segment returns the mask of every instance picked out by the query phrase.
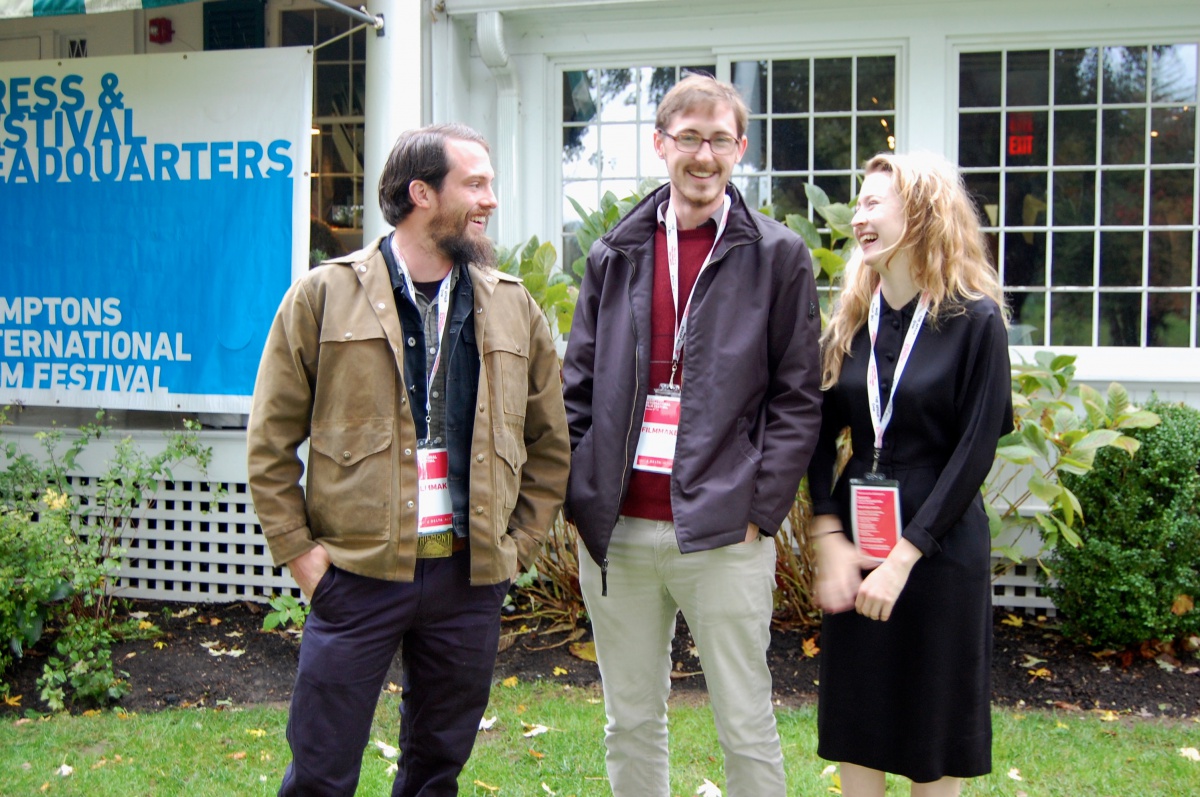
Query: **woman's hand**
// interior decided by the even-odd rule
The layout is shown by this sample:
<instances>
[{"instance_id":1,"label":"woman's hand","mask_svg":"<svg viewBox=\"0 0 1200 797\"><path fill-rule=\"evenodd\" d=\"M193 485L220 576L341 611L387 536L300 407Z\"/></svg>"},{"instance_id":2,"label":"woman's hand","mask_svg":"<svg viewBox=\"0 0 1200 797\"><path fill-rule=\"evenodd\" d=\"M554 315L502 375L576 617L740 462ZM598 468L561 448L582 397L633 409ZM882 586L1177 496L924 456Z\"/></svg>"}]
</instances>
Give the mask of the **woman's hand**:
<instances>
[{"instance_id":1,"label":"woman's hand","mask_svg":"<svg viewBox=\"0 0 1200 797\"><path fill-rule=\"evenodd\" d=\"M890 617L893 609L906 583L912 568L922 555L919 549L906 539L902 538L897 545L883 562L867 575L858 589L854 605L856 611L869 619L887 622Z\"/></svg>"},{"instance_id":2,"label":"woman's hand","mask_svg":"<svg viewBox=\"0 0 1200 797\"><path fill-rule=\"evenodd\" d=\"M813 518L809 531L814 537L814 548L817 554L816 595L818 605L826 612L835 613L854 608L856 595L862 580L857 549L842 533L840 520L835 515L824 515Z\"/></svg>"}]
</instances>

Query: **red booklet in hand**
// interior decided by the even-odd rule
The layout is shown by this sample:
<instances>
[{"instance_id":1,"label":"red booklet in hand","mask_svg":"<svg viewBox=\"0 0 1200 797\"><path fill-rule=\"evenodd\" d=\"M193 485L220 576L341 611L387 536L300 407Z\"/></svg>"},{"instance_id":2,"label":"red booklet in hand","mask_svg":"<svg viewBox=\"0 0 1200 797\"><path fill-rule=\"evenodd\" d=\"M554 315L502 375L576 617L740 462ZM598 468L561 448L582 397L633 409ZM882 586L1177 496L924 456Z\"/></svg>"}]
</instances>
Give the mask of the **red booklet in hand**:
<instances>
[{"instance_id":1,"label":"red booklet in hand","mask_svg":"<svg viewBox=\"0 0 1200 797\"><path fill-rule=\"evenodd\" d=\"M898 481L882 479L854 479L850 481L852 530L856 546L861 554L877 561L885 559L901 538L902 526Z\"/></svg>"}]
</instances>

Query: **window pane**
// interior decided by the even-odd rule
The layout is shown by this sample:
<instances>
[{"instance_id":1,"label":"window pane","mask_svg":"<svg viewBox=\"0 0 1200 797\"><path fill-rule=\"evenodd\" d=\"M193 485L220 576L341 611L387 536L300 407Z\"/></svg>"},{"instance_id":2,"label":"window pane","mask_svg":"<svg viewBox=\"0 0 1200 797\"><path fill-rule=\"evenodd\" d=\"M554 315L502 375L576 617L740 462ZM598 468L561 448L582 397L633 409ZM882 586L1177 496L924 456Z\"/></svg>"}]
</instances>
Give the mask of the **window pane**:
<instances>
[{"instance_id":1,"label":"window pane","mask_svg":"<svg viewBox=\"0 0 1200 797\"><path fill-rule=\"evenodd\" d=\"M597 167L598 161L598 127L564 127L563 168L563 179L595 179L598 175Z\"/></svg>"},{"instance_id":2,"label":"window pane","mask_svg":"<svg viewBox=\"0 0 1200 797\"><path fill-rule=\"evenodd\" d=\"M1149 294L1148 299L1148 336L1147 345L1165 347L1188 347L1190 324L1189 307L1191 300L1191 294L1176 293L1174 294Z\"/></svg>"},{"instance_id":3,"label":"window pane","mask_svg":"<svg viewBox=\"0 0 1200 797\"><path fill-rule=\"evenodd\" d=\"M743 61L732 63L732 82L738 89L747 107L750 114L761 114L767 112L766 102L767 94L768 61Z\"/></svg>"},{"instance_id":4,"label":"window pane","mask_svg":"<svg viewBox=\"0 0 1200 797\"><path fill-rule=\"evenodd\" d=\"M351 35L351 59L365 62L366 54L366 32L364 28Z\"/></svg>"},{"instance_id":5,"label":"window pane","mask_svg":"<svg viewBox=\"0 0 1200 797\"><path fill-rule=\"evenodd\" d=\"M1052 284L1056 287L1088 287L1094 285L1093 267L1094 263L1094 234L1090 232L1054 232L1052 244ZM1057 326L1057 315L1054 322Z\"/></svg>"},{"instance_id":6,"label":"window pane","mask_svg":"<svg viewBox=\"0 0 1200 797\"><path fill-rule=\"evenodd\" d=\"M346 64L318 64L315 69L316 73L316 103L315 116L341 116L350 114L350 71Z\"/></svg>"},{"instance_id":7,"label":"window pane","mask_svg":"<svg viewBox=\"0 0 1200 797\"><path fill-rule=\"evenodd\" d=\"M746 137L748 141L747 147L737 170L742 171L751 170L756 172L767 169L766 154L766 122L761 119L753 119L748 122Z\"/></svg>"},{"instance_id":8,"label":"window pane","mask_svg":"<svg viewBox=\"0 0 1200 797\"><path fill-rule=\"evenodd\" d=\"M1192 231L1157 231L1149 233L1149 285L1156 287L1186 287L1192 285Z\"/></svg>"},{"instance_id":9,"label":"window pane","mask_svg":"<svg viewBox=\"0 0 1200 797\"><path fill-rule=\"evenodd\" d=\"M636 159L638 148L637 134L639 126L622 124L601 126L599 161L600 175L607 177L636 177L638 173Z\"/></svg>"},{"instance_id":10,"label":"window pane","mask_svg":"<svg viewBox=\"0 0 1200 797\"><path fill-rule=\"evenodd\" d=\"M824 190L831 202L849 202L853 195L857 194L857 182L853 176L849 174L843 175L819 175L814 177L813 183Z\"/></svg>"},{"instance_id":11,"label":"window pane","mask_svg":"<svg viewBox=\"0 0 1200 797\"><path fill-rule=\"evenodd\" d=\"M1005 258L1003 279L1005 285L1030 287L1045 285L1045 233L1006 233L1005 238Z\"/></svg>"},{"instance_id":12,"label":"window pane","mask_svg":"<svg viewBox=\"0 0 1200 797\"><path fill-rule=\"evenodd\" d=\"M573 223L578 224L580 220L578 214L569 200L573 198L587 211L595 211L599 206L597 187L597 183L592 181L566 181L563 186L564 194L563 199L562 216L565 226Z\"/></svg>"},{"instance_id":13,"label":"window pane","mask_svg":"<svg viewBox=\"0 0 1200 797\"><path fill-rule=\"evenodd\" d=\"M1150 223L1157 225L1191 225L1193 204L1193 172L1189 170L1151 171L1150 202Z\"/></svg>"},{"instance_id":14,"label":"window pane","mask_svg":"<svg viewBox=\"0 0 1200 797\"><path fill-rule=\"evenodd\" d=\"M1007 122L1006 165L1013 166L1046 165L1048 148L1048 113L1043 111L1035 112L1012 112L1008 114Z\"/></svg>"},{"instance_id":15,"label":"window pane","mask_svg":"<svg viewBox=\"0 0 1200 797\"><path fill-rule=\"evenodd\" d=\"M573 122L580 123L590 122L594 117L596 112L596 97L593 87L594 71L570 71L563 74L563 123L569 123Z\"/></svg>"},{"instance_id":16,"label":"window pane","mask_svg":"<svg viewBox=\"0 0 1200 797\"><path fill-rule=\"evenodd\" d=\"M1091 165L1096 163L1096 111L1056 111L1054 118L1054 164L1059 165Z\"/></svg>"},{"instance_id":17,"label":"window pane","mask_svg":"<svg viewBox=\"0 0 1200 797\"><path fill-rule=\"evenodd\" d=\"M1116 103L1144 102L1146 98L1146 80L1147 62L1146 49L1142 47L1106 47L1104 53L1104 63L1103 102L1107 104Z\"/></svg>"},{"instance_id":18,"label":"window pane","mask_svg":"<svg viewBox=\"0 0 1200 797\"><path fill-rule=\"evenodd\" d=\"M1095 172L1068 172L1056 171L1054 175L1054 189L1053 222L1056 226L1075 226L1090 225L1095 222Z\"/></svg>"},{"instance_id":19,"label":"window pane","mask_svg":"<svg viewBox=\"0 0 1200 797\"><path fill-rule=\"evenodd\" d=\"M1103 231L1101 235L1100 285L1104 287L1140 287L1142 283L1142 249L1143 237L1141 232L1115 232Z\"/></svg>"},{"instance_id":20,"label":"window pane","mask_svg":"<svg viewBox=\"0 0 1200 797\"><path fill-rule=\"evenodd\" d=\"M786 171L805 170L809 169L808 148L808 121L804 119L777 119L772 122L772 166L775 170Z\"/></svg>"},{"instance_id":21,"label":"window pane","mask_svg":"<svg viewBox=\"0 0 1200 797\"><path fill-rule=\"evenodd\" d=\"M772 83L772 112L777 114L786 113L809 112L809 60L777 60L773 62Z\"/></svg>"},{"instance_id":22,"label":"window pane","mask_svg":"<svg viewBox=\"0 0 1200 797\"><path fill-rule=\"evenodd\" d=\"M1177 45L1155 46L1153 50L1153 101L1158 102L1194 102L1197 97L1197 44L1179 44Z\"/></svg>"},{"instance_id":23,"label":"window pane","mask_svg":"<svg viewBox=\"0 0 1200 797\"><path fill-rule=\"evenodd\" d=\"M1045 225L1047 221L1047 206L1046 202L1047 176L1045 172L1009 172L1005 180L1007 203L1005 225L1010 227L1019 226L1027 227Z\"/></svg>"},{"instance_id":24,"label":"window pane","mask_svg":"<svg viewBox=\"0 0 1200 797\"><path fill-rule=\"evenodd\" d=\"M310 12L306 11L301 12L285 11L281 13L281 46L301 46L314 44L313 19Z\"/></svg>"},{"instance_id":25,"label":"window pane","mask_svg":"<svg viewBox=\"0 0 1200 797\"><path fill-rule=\"evenodd\" d=\"M1096 48L1059 50L1055 54L1055 85L1054 100L1057 105L1088 104L1094 103L1096 99L1098 52Z\"/></svg>"},{"instance_id":26,"label":"window pane","mask_svg":"<svg viewBox=\"0 0 1200 797\"><path fill-rule=\"evenodd\" d=\"M1000 142L1001 118L999 113L962 113L959 118L959 164L964 167L983 167L998 166L1000 162Z\"/></svg>"},{"instance_id":27,"label":"window pane","mask_svg":"<svg viewBox=\"0 0 1200 797\"><path fill-rule=\"evenodd\" d=\"M1104 346L1141 346L1141 294L1099 294L1100 334L1099 345Z\"/></svg>"},{"instance_id":28,"label":"window pane","mask_svg":"<svg viewBox=\"0 0 1200 797\"><path fill-rule=\"evenodd\" d=\"M636 118L637 108L637 90L638 70L628 69L607 69L592 71L595 81L598 113L596 120L602 122L611 122L630 121Z\"/></svg>"},{"instance_id":29,"label":"window pane","mask_svg":"<svg viewBox=\"0 0 1200 797\"><path fill-rule=\"evenodd\" d=\"M1092 341L1092 313L1093 293L1065 293L1051 295L1051 309L1053 321L1051 333L1051 346L1090 346Z\"/></svg>"},{"instance_id":30,"label":"window pane","mask_svg":"<svg viewBox=\"0 0 1200 797\"><path fill-rule=\"evenodd\" d=\"M1001 53L997 52L987 53L961 53L959 71L959 106L964 108L975 107L998 107L1001 103L1000 91L1001 81Z\"/></svg>"},{"instance_id":31,"label":"window pane","mask_svg":"<svg viewBox=\"0 0 1200 797\"><path fill-rule=\"evenodd\" d=\"M366 80L365 63L350 64L352 93L350 98L351 104L350 116L363 116L365 112L365 87Z\"/></svg>"},{"instance_id":32,"label":"window pane","mask_svg":"<svg viewBox=\"0 0 1200 797\"><path fill-rule=\"evenodd\" d=\"M976 210L985 226L996 227L999 222L998 214L999 208L999 178L997 174L991 173L969 173L964 176L964 181L968 192L976 204Z\"/></svg>"},{"instance_id":33,"label":"window pane","mask_svg":"<svg viewBox=\"0 0 1200 797\"><path fill-rule=\"evenodd\" d=\"M837 58L835 59L814 59L814 110L818 112L827 111L848 111L852 109L851 96L851 58Z\"/></svg>"},{"instance_id":34,"label":"window pane","mask_svg":"<svg viewBox=\"0 0 1200 797\"><path fill-rule=\"evenodd\" d=\"M895 79L896 69L894 56L867 58L859 57L858 65L857 106L859 110L895 110Z\"/></svg>"},{"instance_id":35,"label":"window pane","mask_svg":"<svg viewBox=\"0 0 1200 797\"><path fill-rule=\"evenodd\" d=\"M1102 163L1107 164L1140 164L1146 162L1145 139L1145 122L1146 118L1144 109L1123 109L1121 110L1104 110L1102 120Z\"/></svg>"},{"instance_id":36,"label":"window pane","mask_svg":"<svg viewBox=\"0 0 1200 797\"><path fill-rule=\"evenodd\" d=\"M356 179L349 177L327 177L322 176L320 180L326 212L324 220L333 226L342 227L357 227L361 225L361 192L356 192Z\"/></svg>"},{"instance_id":37,"label":"window pane","mask_svg":"<svg viewBox=\"0 0 1200 797\"><path fill-rule=\"evenodd\" d=\"M1044 106L1049 104L1049 52L1045 50L1018 52L1009 51L1007 59L1007 104L1011 106Z\"/></svg>"},{"instance_id":38,"label":"window pane","mask_svg":"<svg viewBox=\"0 0 1200 797\"><path fill-rule=\"evenodd\" d=\"M323 174L362 174L361 155L362 124L334 123L321 126L321 135L313 143L314 148L320 147L319 171Z\"/></svg>"},{"instance_id":39,"label":"window pane","mask_svg":"<svg viewBox=\"0 0 1200 797\"><path fill-rule=\"evenodd\" d=\"M1140 171L1110 171L1102 173L1101 210L1101 223L1107 225L1139 225L1144 222L1143 205L1144 181L1144 173Z\"/></svg>"},{"instance_id":40,"label":"window pane","mask_svg":"<svg viewBox=\"0 0 1200 797\"><path fill-rule=\"evenodd\" d=\"M860 166L876 154L882 152L889 152L896 150L896 143L894 135L895 125L895 118L890 116L886 117L860 116L857 122L857 156L854 162L855 166Z\"/></svg>"},{"instance_id":41,"label":"window pane","mask_svg":"<svg viewBox=\"0 0 1200 797\"><path fill-rule=\"evenodd\" d=\"M1011 343L1018 345L1046 345L1045 334L1045 306L1046 294L1042 292L1017 292L1006 293L1009 306L1012 313L1009 337Z\"/></svg>"},{"instance_id":42,"label":"window pane","mask_svg":"<svg viewBox=\"0 0 1200 797\"><path fill-rule=\"evenodd\" d=\"M1157 164L1191 164L1195 162L1195 141L1196 115L1194 107L1178 107L1151 110L1151 162Z\"/></svg>"},{"instance_id":43,"label":"window pane","mask_svg":"<svg viewBox=\"0 0 1200 797\"><path fill-rule=\"evenodd\" d=\"M808 180L802 177L777 177L772 180L772 201L775 211L775 217L781 221L787 214L796 214L808 216L808 202L804 187Z\"/></svg>"},{"instance_id":44,"label":"window pane","mask_svg":"<svg viewBox=\"0 0 1200 797\"><path fill-rule=\"evenodd\" d=\"M814 169L821 170L847 169L852 167L851 146L851 119L847 117L839 117L829 118L819 117L814 120Z\"/></svg>"},{"instance_id":45,"label":"window pane","mask_svg":"<svg viewBox=\"0 0 1200 797\"><path fill-rule=\"evenodd\" d=\"M316 44L324 43L349 30L351 26L351 18L338 11L330 9L319 9L314 12L316 23ZM315 60L319 62L326 61L348 61L350 50L348 37L331 43L315 51Z\"/></svg>"},{"instance_id":46,"label":"window pane","mask_svg":"<svg viewBox=\"0 0 1200 797\"><path fill-rule=\"evenodd\" d=\"M667 93L677 82L677 70L673 67L659 67L654 69L648 68L641 71L640 113L639 118L645 120L655 120L658 105ZM704 72L708 74L708 70L702 70Z\"/></svg>"}]
</instances>

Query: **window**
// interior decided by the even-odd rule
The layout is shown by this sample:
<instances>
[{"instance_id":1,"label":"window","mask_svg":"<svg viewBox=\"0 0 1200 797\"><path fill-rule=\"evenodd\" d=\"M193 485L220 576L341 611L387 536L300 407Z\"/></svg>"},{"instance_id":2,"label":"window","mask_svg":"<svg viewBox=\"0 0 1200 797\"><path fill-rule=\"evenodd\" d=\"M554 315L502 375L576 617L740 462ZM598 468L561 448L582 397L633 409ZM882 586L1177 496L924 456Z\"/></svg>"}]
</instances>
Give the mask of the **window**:
<instances>
[{"instance_id":1,"label":"window","mask_svg":"<svg viewBox=\"0 0 1200 797\"><path fill-rule=\"evenodd\" d=\"M347 249L357 249L362 243L364 93L365 83L366 32L359 31L315 50L314 79L311 214L333 228ZM281 45L286 46L319 45L345 33L358 24L353 18L331 9L284 11L281 15Z\"/></svg>"},{"instance_id":2,"label":"window","mask_svg":"<svg viewBox=\"0 0 1200 797\"><path fill-rule=\"evenodd\" d=\"M805 192L804 184L811 182L822 188L833 201L847 202L856 194L862 164L878 152L896 150L896 60L894 55L764 60L732 63L733 82L739 87L750 108L749 145L734 180L751 205L773 205L776 218L783 219L786 214L800 214L812 218Z\"/></svg>"},{"instance_id":3,"label":"window","mask_svg":"<svg viewBox=\"0 0 1200 797\"><path fill-rule=\"evenodd\" d=\"M959 61L958 160L982 214L1014 315L1014 343L1058 346L1197 347L1196 217L1197 165L1197 43L960 53Z\"/></svg>"},{"instance_id":4,"label":"window","mask_svg":"<svg viewBox=\"0 0 1200 797\"><path fill-rule=\"evenodd\" d=\"M896 57L890 55L732 61L729 80L739 88L750 110L747 150L732 179L753 208L771 204L778 219L797 212L811 218L803 184L814 181L835 201L848 201L856 192L862 163L878 152L895 150ZM646 67L563 72L563 179L564 263L571 263L580 253L571 233L578 223L569 197L588 210L597 208L606 190L622 198L632 192L644 178L667 180L666 167L653 151L652 135L657 104L685 69L696 69L719 75L713 67Z\"/></svg>"}]
</instances>

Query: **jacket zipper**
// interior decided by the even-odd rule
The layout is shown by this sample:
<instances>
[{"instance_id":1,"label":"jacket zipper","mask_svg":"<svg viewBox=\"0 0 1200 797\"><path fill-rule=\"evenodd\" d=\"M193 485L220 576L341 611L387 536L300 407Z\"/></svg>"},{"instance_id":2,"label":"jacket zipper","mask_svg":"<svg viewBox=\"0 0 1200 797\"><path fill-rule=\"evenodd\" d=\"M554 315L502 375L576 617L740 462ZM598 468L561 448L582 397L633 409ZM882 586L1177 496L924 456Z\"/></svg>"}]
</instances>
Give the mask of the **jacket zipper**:
<instances>
[{"instance_id":1,"label":"jacket zipper","mask_svg":"<svg viewBox=\"0 0 1200 797\"><path fill-rule=\"evenodd\" d=\"M635 404L631 411L626 437L623 468L621 476L621 484L623 485L629 466L629 453L630 439L635 427L636 395L640 387L639 379L640 365L637 346L637 327L632 298L632 285L637 269L636 262L621 250L616 250L631 264L631 272L627 284L627 290L629 301L629 311L631 324L634 334L635 381L634 386ZM602 587L602 597L607 595L607 576L609 561L606 554L601 563Z\"/></svg>"}]
</instances>

